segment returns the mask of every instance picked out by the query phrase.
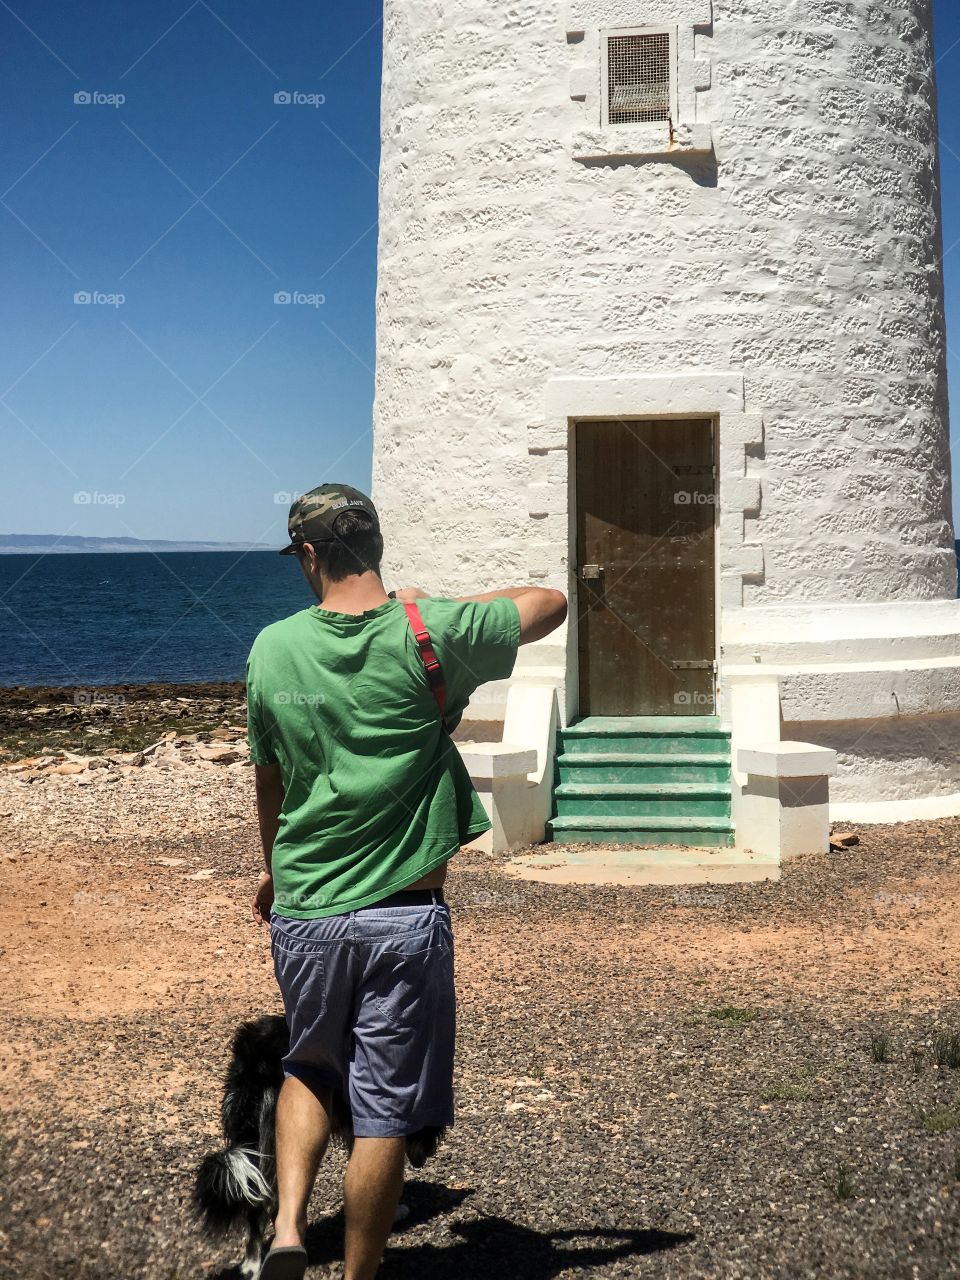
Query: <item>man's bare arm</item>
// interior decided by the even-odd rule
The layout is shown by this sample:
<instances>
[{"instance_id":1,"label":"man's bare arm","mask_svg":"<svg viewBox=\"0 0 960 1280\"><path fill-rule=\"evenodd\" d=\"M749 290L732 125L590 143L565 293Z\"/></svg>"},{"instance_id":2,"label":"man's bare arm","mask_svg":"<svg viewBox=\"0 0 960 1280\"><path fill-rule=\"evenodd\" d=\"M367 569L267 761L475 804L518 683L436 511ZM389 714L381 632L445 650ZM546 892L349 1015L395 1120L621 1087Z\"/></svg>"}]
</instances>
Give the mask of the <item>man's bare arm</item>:
<instances>
[{"instance_id":1,"label":"man's bare arm","mask_svg":"<svg viewBox=\"0 0 960 1280\"><path fill-rule=\"evenodd\" d=\"M267 923L274 896L272 874L272 852L279 826L279 819L284 797L284 790L279 765L255 765L255 781L258 822L265 867L253 899L252 910L255 919L261 923Z\"/></svg>"},{"instance_id":2,"label":"man's bare arm","mask_svg":"<svg viewBox=\"0 0 960 1280\"><path fill-rule=\"evenodd\" d=\"M284 790L279 765L255 765L255 780L258 823L266 870L270 872L273 845L278 831L280 813L284 797Z\"/></svg>"}]
</instances>

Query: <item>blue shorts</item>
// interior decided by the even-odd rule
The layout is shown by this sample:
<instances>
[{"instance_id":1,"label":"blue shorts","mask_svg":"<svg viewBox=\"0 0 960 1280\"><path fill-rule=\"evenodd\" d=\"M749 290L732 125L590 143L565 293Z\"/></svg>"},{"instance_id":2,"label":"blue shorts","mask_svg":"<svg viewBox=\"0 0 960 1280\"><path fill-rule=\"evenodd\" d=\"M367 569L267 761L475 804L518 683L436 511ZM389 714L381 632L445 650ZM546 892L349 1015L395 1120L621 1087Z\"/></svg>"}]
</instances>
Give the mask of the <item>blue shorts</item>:
<instances>
[{"instance_id":1,"label":"blue shorts","mask_svg":"<svg viewBox=\"0 0 960 1280\"><path fill-rule=\"evenodd\" d=\"M349 913L304 920L271 915L271 948L290 1035L290 1049L283 1061L284 1075L297 1077L313 1089L337 1088L349 1104L355 1136L403 1136L427 1126L450 1126L453 1122L453 1071L455 1028L454 958L449 909L435 892L431 902L411 904L402 893Z\"/></svg>"}]
</instances>

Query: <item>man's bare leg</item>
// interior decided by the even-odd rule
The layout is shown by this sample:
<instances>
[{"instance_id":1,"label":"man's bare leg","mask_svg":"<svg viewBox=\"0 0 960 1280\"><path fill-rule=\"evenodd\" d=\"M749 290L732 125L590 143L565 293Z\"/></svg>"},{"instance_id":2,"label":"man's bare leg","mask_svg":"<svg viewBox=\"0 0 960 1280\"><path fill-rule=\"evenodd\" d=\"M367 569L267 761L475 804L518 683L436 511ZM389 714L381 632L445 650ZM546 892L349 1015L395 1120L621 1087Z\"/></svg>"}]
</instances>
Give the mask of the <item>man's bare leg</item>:
<instances>
[{"instance_id":1,"label":"man's bare leg","mask_svg":"<svg viewBox=\"0 0 960 1280\"><path fill-rule=\"evenodd\" d=\"M403 1186L405 1138L357 1137L344 1178L344 1200L346 1224L345 1267L344 1280L373 1280L379 1266Z\"/></svg>"},{"instance_id":2,"label":"man's bare leg","mask_svg":"<svg viewBox=\"0 0 960 1280\"><path fill-rule=\"evenodd\" d=\"M330 1091L325 1091L320 1098L298 1078L287 1077L281 1089L276 1109L276 1153L278 1196L278 1210L275 1221L276 1234L274 1244L279 1247L302 1245L307 1223L307 1208L319 1166L329 1140L332 1099Z\"/></svg>"}]
</instances>

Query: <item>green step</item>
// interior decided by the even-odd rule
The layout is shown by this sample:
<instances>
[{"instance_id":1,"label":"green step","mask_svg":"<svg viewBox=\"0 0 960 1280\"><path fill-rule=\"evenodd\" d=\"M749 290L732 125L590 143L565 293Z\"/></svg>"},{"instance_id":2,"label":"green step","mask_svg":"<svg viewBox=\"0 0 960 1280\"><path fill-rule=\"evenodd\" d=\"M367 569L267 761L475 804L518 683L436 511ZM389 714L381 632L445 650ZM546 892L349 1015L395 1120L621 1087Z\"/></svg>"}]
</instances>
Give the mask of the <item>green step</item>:
<instances>
[{"instance_id":1,"label":"green step","mask_svg":"<svg viewBox=\"0 0 960 1280\"><path fill-rule=\"evenodd\" d=\"M560 783L581 782L594 783L609 782L666 783L673 782L726 783L729 789L730 777L730 764L729 753L694 753L686 751L668 754L661 753L605 752L563 752L556 760Z\"/></svg>"},{"instance_id":2,"label":"green step","mask_svg":"<svg viewBox=\"0 0 960 1280\"><path fill-rule=\"evenodd\" d=\"M554 792L555 815L550 822L551 839L559 843L653 846L730 847L735 843L731 814L730 735L716 716L656 717L588 717L560 731Z\"/></svg>"},{"instance_id":3,"label":"green step","mask_svg":"<svg viewBox=\"0 0 960 1280\"><path fill-rule=\"evenodd\" d=\"M694 782L671 782L648 784L624 783L562 783L553 790L558 816L613 815L641 818L649 816L666 817L706 817L729 818L731 805L731 790L727 785Z\"/></svg>"},{"instance_id":4,"label":"green step","mask_svg":"<svg viewBox=\"0 0 960 1280\"><path fill-rule=\"evenodd\" d=\"M557 843L592 843L600 845L629 844L642 847L673 844L691 847L731 847L734 843L734 829L728 819L704 817L644 818L590 815L586 816L559 816L551 819L549 825L551 839Z\"/></svg>"},{"instance_id":5,"label":"green step","mask_svg":"<svg viewBox=\"0 0 960 1280\"><path fill-rule=\"evenodd\" d=\"M588 717L559 731L564 754L607 752L619 753L632 752L644 754L714 754L729 750L730 731L721 727L718 717Z\"/></svg>"}]
</instances>

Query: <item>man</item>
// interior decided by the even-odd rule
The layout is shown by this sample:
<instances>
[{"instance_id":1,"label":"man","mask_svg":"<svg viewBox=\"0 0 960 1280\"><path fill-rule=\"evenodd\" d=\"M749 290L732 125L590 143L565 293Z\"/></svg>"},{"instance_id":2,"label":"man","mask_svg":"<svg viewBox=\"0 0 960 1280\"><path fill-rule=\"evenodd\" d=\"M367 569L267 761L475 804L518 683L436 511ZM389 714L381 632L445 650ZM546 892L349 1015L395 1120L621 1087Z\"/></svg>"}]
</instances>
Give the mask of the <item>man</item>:
<instances>
[{"instance_id":1,"label":"man","mask_svg":"<svg viewBox=\"0 0 960 1280\"><path fill-rule=\"evenodd\" d=\"M371 1280L378 1268L402 1188L405 1134L453 1122L452 1076L454 1041L453 939L442 891L448 861L462 844L491 827L457 750L448 736L403 601L416 600L446 681L446 725L455 726L477 685L511 675L519 645L547 635L566 618L566 598L558 591L526 586L454 600L428 598L415 587L389 597L379 576L383 545L376 509L367 497L346 485L323 485L298 499L290 509L288 554L296 555L319 603L265 629L255 640L247 666L249 733L265 867L252 906L257 920L270 920L273 957L291 1036L276 1117L278 1204L275 1239L261 1271L262 1280L301 1280L307 1264L303 1241L309 1196L328 1141L334 1090L350 1103L355 1141L344 1179L345 1280Z\"/></svg>"}]
</instances>

